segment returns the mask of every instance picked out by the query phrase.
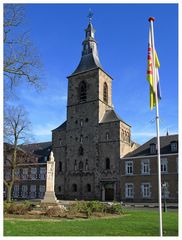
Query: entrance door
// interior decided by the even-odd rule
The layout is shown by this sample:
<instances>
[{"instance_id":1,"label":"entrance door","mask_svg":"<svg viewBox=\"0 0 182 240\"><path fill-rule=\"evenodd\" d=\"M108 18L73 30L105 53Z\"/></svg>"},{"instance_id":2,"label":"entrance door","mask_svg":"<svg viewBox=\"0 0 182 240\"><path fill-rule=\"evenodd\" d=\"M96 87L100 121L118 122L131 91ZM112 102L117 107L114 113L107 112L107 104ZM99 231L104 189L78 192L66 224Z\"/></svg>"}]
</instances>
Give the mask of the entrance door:
<instances>
[{"instance_id":1,"label":"entrance door","mask_svg":"<svg viewBox=\"0 0 182 240\"><path fill-rule=\"evenodd\" d=\"M114 184L112 183L108 183L104 185L105 193L105 201L113 201L114 199Z\"/></svg>"},{"instance_id":2,"label":"entrance door","mask_svg":"<svg viewBox=\"0 0 182 240\"><path fill-rule=\"evenodd\" d=\"M105 191L105 201L113 201L114 199L114 188L106 188Z\"/></svg>"}]
</instances>

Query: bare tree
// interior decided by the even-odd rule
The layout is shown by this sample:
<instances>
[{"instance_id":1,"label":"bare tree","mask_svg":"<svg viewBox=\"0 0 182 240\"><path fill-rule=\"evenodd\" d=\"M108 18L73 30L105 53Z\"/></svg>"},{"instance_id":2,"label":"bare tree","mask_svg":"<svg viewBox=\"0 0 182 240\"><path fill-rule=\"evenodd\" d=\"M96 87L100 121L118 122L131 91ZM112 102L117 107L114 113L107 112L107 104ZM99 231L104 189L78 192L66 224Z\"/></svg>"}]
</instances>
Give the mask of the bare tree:
<instances>
[{"instance_id":1,"label":"bare tree","mask_svg":"<svg viewBox=\"0 0 182 240\"><path fill-rule=\"evenodd\" d=\"M4 71L5 91L8 92L8 90L11 92L15 86L16 86L23 80L39 88L40 88L41 84L40 85L41 66L40 59L29 38L28 33L24 31L22 26L25 16L24 12L24 8L22 4L5 4L4 7Z\"/></svg>"},{"instance_id":2,"label":"bare tree","mask_svg":"<svg viewBox=\"0 0 182 240\"><path fill-rule=\"evenodd\" d=\"M24 109L20 107L10 107L6 109L6 110L4 118L4 134L5 142L10 143L6 146L10 146L4 148L4 156L5 162L4 166L8 167L10 171L10 177L11 178L7 179L4 178L4 183L7 188L7 200L11 202L11 197L13 185L16 179L16 170L17 166L20 162L20 161L26 157L26 153L17 146L28 140L31 135L30 134L30 122L28 121L26 113ZM9 155L10 157L7 156Z\"/></svg>"}]
</instances>

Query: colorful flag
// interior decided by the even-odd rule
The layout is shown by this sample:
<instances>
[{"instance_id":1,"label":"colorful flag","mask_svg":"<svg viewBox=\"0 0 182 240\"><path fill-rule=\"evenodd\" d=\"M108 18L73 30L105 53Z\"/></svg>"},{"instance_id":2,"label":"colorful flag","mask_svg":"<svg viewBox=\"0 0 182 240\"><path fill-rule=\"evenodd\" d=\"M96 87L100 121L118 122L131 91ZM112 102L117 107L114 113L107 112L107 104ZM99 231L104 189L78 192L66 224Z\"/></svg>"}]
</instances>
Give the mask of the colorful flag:
<instances>
[{"instance_id":1,"label":"colorful flag","mask_svg":"<svg viewBox=\"0 0 182 240\"><path fill-rule=\"evenodd\" d=\"M157 91L157 96L159 101L161 98L160 88L159 81L159 72L158 70L160 66L160 63L155 49L155 47L153 52L153 49L151 35L151 28L149 31L149 35L148 52L148 58L147 75L147 80L149 81L150 87L150 109L152 110L156 105L156 96L155 92ZM155 62L155 67L154 65ZM155 83L156 80L156 85Z\"/></svg>"}]
</instances>

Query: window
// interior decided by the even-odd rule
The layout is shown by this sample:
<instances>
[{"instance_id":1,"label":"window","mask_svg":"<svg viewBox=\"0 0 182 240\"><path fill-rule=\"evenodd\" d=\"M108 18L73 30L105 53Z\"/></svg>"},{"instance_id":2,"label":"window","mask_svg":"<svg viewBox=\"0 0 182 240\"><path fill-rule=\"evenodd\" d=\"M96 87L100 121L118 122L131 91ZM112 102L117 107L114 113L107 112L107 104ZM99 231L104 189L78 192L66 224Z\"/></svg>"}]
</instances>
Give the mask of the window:
<instances>
[{"instance_id":1,"label":"window","mask_svg":"<svg viewBox=\"0 0 182 240\"><path fill-rule=\"evenodd\" d=\"M81 135L80 138L80 142L82 145L83 141L83 135Z\"/></svg>"},{"instance_id":2,"label":"window","mask_svg":"<svg viewBox=\"0 0 182 240\"><path fill-rule=\"evenodd\" d=\"M162 185L162 198L166 198L164 199L169 198L169 186L168 182L164 182Z\"/></svg>"},{"instance_id":3,"label":"window","mask_svg":"<svg viewBox=\"0 0 182 240\"><path fill-rule=\"evenodd\" d=\"M91 185L89 184L86 185L87 192L91 192Z\"/></svg>"},{"instance_id":4,"label":"window","mask_svg":"<svg viewBox=\"0 0 182 240\"><path fill-rule=\"evenodd\" d=\"M150 174L150 160L149 159L145 159L141 161L141 173L144 174Z\"/></svg>"},{"instance_id":5,"label":"window","mask_svg":"<svg viewBox=\"0 0 182 240\"><path fill-rule=\"evenodd\" d=\"M83 147L81 145L79 148L79 155L82 156L83 156L84 152Z\"/></svg>"},{"instance_id":6,"label":"window","mask_svg":"<svg viewBox=\"0 0 182 240\"><path fill-rule=\"evenodd\" d=\"M75 160L74 167L75 172L77 169L77 160Z\"/></svg>"},{"instance_id":7,"label":"window","mask_svg":"<svg viewBox=\"0 0 182 240\"><path fill-rule=\"evenodd\" d=\"M45 185L40 185L39 188L39 198L43 198L45 193Z\"/></svg>"},{"instance_id":8,"label":"window","mask_svg":"<svg viewBox=\"0 0 182 240\"><path fill-rule=\"evenodd\" d=\"M28 196L28 186L26 185L22 185L21 194L22 198L27 198Z\"/></svg>"},{"instance_id":9,"label":"window","mask_svg":"<svg viewBox=\"0 0 182 240\"><path fill-rule=\"evenodd\" d=\"M109 140L109 134L110 133L106 132L106 140Z\"/></svg>"},{"instance_id":10,"label":"window","mask_svg":"<svg viewBox=\"0 0 182 240\"><path fill-rule=\"evenodd\" d=\"M59 145L62 145L62 141L63 140L59 139Z\"/></svg>"},{"instance_id":11,"label":"window","mask_svg":"<svg viewBox=\"0 0 182 240\"><path fill-rule=\"evenodd\" d=\"M133 161L126 161L125 164L125 174L128 175L133 175Z\"/></svg>"},{"instance_id":12,"label":"window","mask_svg":"<svg viewBox=\"0 0 182 240\"><path fill-rule=\"evenodd\" d=\"M88 118L87 119L86 117L85 122L88 122Z\"/></svg>"},{"instance_id":13,"label":"window","mask_svg":"<svg viewBox=\"0 0 182 240\"><path fill-rule=\"evenodd\" d=\"M58 191L61 192L61 186L58 186Z\"/></svg>"},{"instance_id":14,"label":"window","mask_svg":"<svg viewBox=\"0 0 182 240\"><path fill-rule=\"evenodd\" d=\"M12 180L11 179L11 170L10 169L6 169L5 173L5 177L6 181Z\"/></svg>"},{"instance_id":15,"label":"window","mask_svg":"<svg viewBox=\"0 0 182 240\"><path fill-rule=\"evenodd\" d=\"M40 167L39 179L41 180L45 180L46 178L46 168L44 167Z\"/></svg>"},{"instance_id":16,"label":"window","mask_svg":"<svg viewBox=\"0 0 182 240\"><path fill-rule=\"evenodd\" d=\"M31 185L30 188L30 198L36 198L36 185Z\"/></svg>"},{"instance_id":17,"label":"window","mask_svg":"<svg viewBox=\"0 0 182 240\"><path fill-rule=\"evenodd\" d=\"M20 178L20 168L16 168L15 171L15 178L18 179Z\"/></svg>"},{"instance_id":18,"label":"window","mask_svg":"<svg viewBox=\"0 0 182 240\"><path fill-rule=\"evenodd\" d=\"M125 186L125 197L128 198L133 198L134 196L134 187L133 183L126 183Z\"/></svg>"},{"instance_id":19,"label":"window","mask_svg":"<svg viewBox=\"0 0 182 240\"><path fill-rule=\"evenodd\" d=\"M150 198L151 196L151 187L150 183L142 183L141 185L142 197L145 198Z\"/></svg>"},{"instance_id":20,"label":"window","mask_svg":"<svg viewBox=\"0 0 182 240\"><path fill-rule=\"evenodd\" d=\"M168 171L168 163L167 159L161 159L161 173L167 173Z\"/></svg>"},{"instance_id":21,"label":"window","mask_svg":"<svg viewBox=\"0 0 182 240\"><path fill-rule=\"evenodd\" d=\"M62 172L62 163L63 162L59 161L59 172Z\"/></svg>"},{"instance_id":22,"label":"window","mask_svg":"<svg viewBox=\"0 0 182 240\"><path fill-rule=\"evenodd\" d=\"M31 180L36 180L37 178L37 168L36 167L32 167L31 170Z\"/></svg>"},{"instance_id":23,"label":"window","mask_svg":"<svg viewBox=\"0 0 182 240\"><path fill-rule=\"evenodd\" d=\"M80 122L80 126L83 127L83 119L81 119Z\"/></svg>"},{"instance_id":24,"label":"window","mask_svg":"<svg viewBox=\"0 0 182 240\"><path fill-rule=\"evenodd\" d=\"M88 159L86 159L85 169L87 172L89 168L88 167Z\"/></svg>"},{"instance_id":25,"label":"window","mask_svg":"<svg viewBox=\"0 0 182 240\"><path fill-rule=\"evenodd\" d=\"M19 184L15 184L14 187L13 194L14 199L15 198L19 197Z\"/></svg>"},{"instance_id":26,"label":"window","mask_svg":"<svg viewBox=\"0 0 182 240\"><path fill-rule=\"evenodd\" d=\"M28 168L23 168L22 171L22 179L24 180L28 179Z\"/></svg>"},{"instance_id":27,"label":"window","mask_svg":"<svg viewBox=\"0 0 182 240\"><path fill-rule=\"evenodd\" d=\"M80 171L83 170L83 162L81 160L79 163L79 169Z\"/></svg>"},{"instance_id":28,"label":"window","mask_svg":"<svg viewBox=\"0 0 182 240\"><path fill-rule=\"evenodd\" d=\"M82 102L86 101L87 97L87 87L85 81L83 81L80 83L79 90L79 96L80 102Z\"/></svg>"},{"instance_id":29,"label":"window","mask_svg":"<svg viewBox=\"0 0 182 240\"><path fill-rule=\"evenodd\" d=\"M151 145L150 143L150 154L156 154L156 144L152 143Z\"/></svg>"},{"instance_id":30,"label":"window","mask_svg":"<svg viewBox=\"0 0 182 240\"><path fill-rule=\"evenodd\" d=\"M104 83L103 92L103 98L104 102L108 103L108 87L106 82Z\"/></svg>"},{"instance_id":31,"label":"window","mask_svg":"<svg viewBox=\"0 0 182 240\"><path fill-rule=\"evenodd\" d=\"M173 142L171 142L171 152L177 152L177 142L175 141Z\"/></svg>"},{"instance_id":32,"label":"window","mask_svg":"<svg viewBox=\"0 0 182 240\"><path fill-rule=\"evenodd\" d=\"M44 156L44 162L47 162L48 157L46 156Z\"/></svg>"},{"instance_id":33,"label":"window","mask_svg":"<svg viewBox=\"0 0 182 240\"><path fill-rule=\"evenodd\" d=\"M110 159L108 158L106 158L105 162L107 171L109 168L110 170Z\"/></svg>"},{"instance_id":34,"label":"window","mask_svg":"<svg viewBox=\"0 0 182 240\"><path fill-rule=\"evenodd\" d=\"M72 187L73 192L77 192L77 184L73 184Z\"/></svg>"}]
</instances>

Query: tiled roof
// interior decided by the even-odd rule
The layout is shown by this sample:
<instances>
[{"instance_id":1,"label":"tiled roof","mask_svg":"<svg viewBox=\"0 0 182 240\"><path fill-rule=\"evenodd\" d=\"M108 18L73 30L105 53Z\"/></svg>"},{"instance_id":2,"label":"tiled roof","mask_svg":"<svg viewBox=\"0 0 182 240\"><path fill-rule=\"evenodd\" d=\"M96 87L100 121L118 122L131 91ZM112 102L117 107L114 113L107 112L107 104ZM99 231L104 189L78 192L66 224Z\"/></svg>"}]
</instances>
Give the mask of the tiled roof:
<instances>
[{"instance_id":1,"label":"tiled roof","mask_svg":"<svg viewBox=\"0 0 182 240\"><path fill-rule=\"evenodd\" d=\"M61 124L61 125L51 131L53 131L62 129L66 129L66 127L67 121L66 121Z\"/></svg>"},{"instance_id":2,"label":"tiled roof","mask_svg":"<svg viewBox=\"0 0 182 240\"><path fill-rule=\"evenodd\" d=\"M114 110L114 109L110 110L106 110L106 111L100 123L106 123L110 122L121 121L127 125L129 126L131 125L129 125L125 122L118 116Z\"/></svg>"},{"instance_id":3,"label":"tiled roof","mask_svg":"<svg viewBox=\"0 0 182 240\"><path fill-rule=\"evenodd\" d=\"M125 158L132 157L140 156L157 155L155 154L151 154L150 151L150 144L155 144L157 143L157 139L158 138L154 137L147 142L142 145L132 152L131 152L126 155L125 154ZM172 153L171 150L171 142L173 142L173 141L178 143L178 134L174 134L176 135L161 136L160 139L161 150L161 154L167 154Z\"/></svg>"},{"instance_id":4,"label":"tiled roof","mask_svg":"<svg viewBox=\"0 0 182 240\"><path fill-rule=\"evenodd\" d=\"M52 142L43 142L39 143L36 143L24 145L19 145L19 149L20 148L27 152L28 153L29 153L37 157L38 157L38 161L41 162L45 162L45 157L48 157L50 153L50 152L52 149Z\"/></svg>"}]
</instances>

